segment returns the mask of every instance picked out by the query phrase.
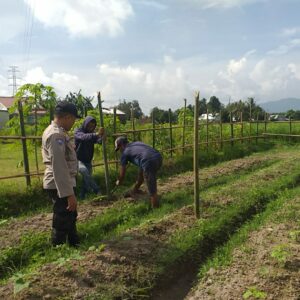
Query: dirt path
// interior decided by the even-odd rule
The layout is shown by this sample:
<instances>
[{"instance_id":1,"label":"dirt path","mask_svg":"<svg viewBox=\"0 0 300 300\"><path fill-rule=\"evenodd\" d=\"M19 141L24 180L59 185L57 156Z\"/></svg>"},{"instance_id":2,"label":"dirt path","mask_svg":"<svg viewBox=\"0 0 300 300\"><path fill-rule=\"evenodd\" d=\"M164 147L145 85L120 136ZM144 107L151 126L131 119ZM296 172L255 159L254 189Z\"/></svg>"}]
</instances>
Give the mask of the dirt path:
<instances>
[{"instance_id":1,"label":"dirt path","mask_svg":"<svg viewBox=\"0 0 300 300\"><path fill-rule=\"evenodd\" d=\"M50 231L52 215L51 213L43 213L24 219L16 219L11 221L7 224L0 227L0 250L19 243L21 237L30 232L41 232ZM200 172L200 181L204 184L209 181L223 176L232 174L241 171L246 170L259 165L267 161L286 157L286 153L279 153L266 156L268 155L263 156L262 154L234 160L223 163L213 167L202 169ZM105 210L118 205L118 201L113 202L109 201L89 201L91 202L79 203L78 213L79 211L78 222L84 222L98 215L102 214ZM161 195L182 187L192 185L193 183L193 172L187 172L185 173L171 177L163 182L158 181L158 188Z\"/></svg>"},{"instance_id":2,"label":"dirt path","mask_svg":"<svg viewBox=\"0 0 300 300\"><path fill-rule=\"evenodd\" d=\"M250 299L269 299L300 300L300 294L300 198L296 198L272 218L275 221L269 222L259 230L251 233L246 243L234 251L232 261L229 267L225 267L218 269L211 268L204 278L200 282L193 291L185 299L192 300L205 299L209 300ZM285 218L284 222L276 223L276 218L280 219Z\"/></svg>"}]
</instances>

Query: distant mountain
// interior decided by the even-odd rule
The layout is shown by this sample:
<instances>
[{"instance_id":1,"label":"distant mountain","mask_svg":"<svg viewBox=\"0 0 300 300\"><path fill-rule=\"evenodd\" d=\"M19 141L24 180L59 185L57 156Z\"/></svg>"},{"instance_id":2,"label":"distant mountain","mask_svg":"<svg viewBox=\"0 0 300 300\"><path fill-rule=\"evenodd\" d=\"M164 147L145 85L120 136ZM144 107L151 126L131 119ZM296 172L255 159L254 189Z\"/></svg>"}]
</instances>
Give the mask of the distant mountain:
<instances>
[{"instance_id":1,"label":"distant mountain","mask_svg":"<svg viewBox=\"0 0 300 300\"><path fill-rule=\"evenodd\" d=\"M280 99L280 100L262 103L256 103L260 106L267 112L270 113L275 113L286 112L291 109L296 110L300 110L300 98L287 98L283 99Z\"/></svg>"}]
</instances>

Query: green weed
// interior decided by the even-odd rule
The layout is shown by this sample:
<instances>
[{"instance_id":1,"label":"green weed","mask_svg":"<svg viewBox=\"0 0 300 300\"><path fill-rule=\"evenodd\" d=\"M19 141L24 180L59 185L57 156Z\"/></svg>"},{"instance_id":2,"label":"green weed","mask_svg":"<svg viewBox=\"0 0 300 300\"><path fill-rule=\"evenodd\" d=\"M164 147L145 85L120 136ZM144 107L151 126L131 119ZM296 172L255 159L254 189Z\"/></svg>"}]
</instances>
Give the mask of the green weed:
<instances>
[{"instance_id":1,"label":"green weed","mask_svg":"<svg viewBox=\"0 0 300 300\"><path fill-rule=\"evenodd\" d=\"M271 257L275 259L279 266L284 267L285 264L290 255L290 249L289 245L285 244L281 244L274 247L271 252Z\"/></svg>"},{"instance_id":2,"label":"green weed","mask_svg":"<svg viewBox=\"0 0 300 300\"><path fill-rule=\"evenodd\" d=\"M266 299L267 295L267 293L259 290L255 286L251 286L245 291L243 295L243 299L248 299L252 297L252 298L259 299Z\"/></svg>"}]
</instances>

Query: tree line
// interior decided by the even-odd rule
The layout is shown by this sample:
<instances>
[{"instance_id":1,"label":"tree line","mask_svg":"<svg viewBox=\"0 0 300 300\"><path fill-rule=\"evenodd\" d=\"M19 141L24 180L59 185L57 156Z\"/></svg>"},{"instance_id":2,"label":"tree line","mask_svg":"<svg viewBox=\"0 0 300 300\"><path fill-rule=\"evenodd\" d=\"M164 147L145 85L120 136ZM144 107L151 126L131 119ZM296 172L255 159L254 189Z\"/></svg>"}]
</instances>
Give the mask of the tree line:
<instances>
[{"instance_id":1,"label":"tree line","mask_svg":"<svg viewBox=\"0 0 300 300\"><path fill-rule=\"evenodd\" d=\"M26 84L20 87L17 92L16 98L21 99L25 99L24 104L24 109L25 113L32 112L37 109L45 109L50 115L50 120L52 117L53 109L58 101L65 100L75 104L78 109L79 114L84 118L89 112L94 109L92 102L95 98L88 96L84 96L80 90L77 92L71 92L62 98L58 97L53 88L39 83L37 84ZM233 121L241 121L241 115L244 121L253 120L263 120L265 117L265 111L255 102L253 98L231 102L226 105L222 104L217 96L212 96L207 100L205 97L201 99L199 104L199 116L208 113L216 117L221 112L222 121L226 122L230 121L230 114ZM142 119L146 122L151 122L153 118L156 123L182 123L184 108L182 107L175 110L170 109L166 110L158 107L154 107L148 116L144 114L138 100L128 100L124 99L119 101L116 108L121 111L126 115L120 120L124 122L131 120L132 116L136 119ZM185 115L188 121L193 119L194 113L194 105L190 104L186 107ZM300 111L289 110L284 116L295 120L300 120ZM11 108L11 112L16 111L17 104Z\"/></svg>"}]
</instances>

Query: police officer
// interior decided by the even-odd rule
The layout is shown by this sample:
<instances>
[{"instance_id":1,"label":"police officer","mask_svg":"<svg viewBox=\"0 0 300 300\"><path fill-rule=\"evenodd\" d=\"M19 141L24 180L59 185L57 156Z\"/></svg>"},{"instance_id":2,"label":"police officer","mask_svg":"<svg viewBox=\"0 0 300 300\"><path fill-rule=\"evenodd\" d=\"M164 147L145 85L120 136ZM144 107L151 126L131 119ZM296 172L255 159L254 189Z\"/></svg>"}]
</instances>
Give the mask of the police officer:
<instances>
[{"instance_id":1,"label":"police officer","mask_svg":"<svg viewBox=\"0 0 300 300\"><path fill-rule=\"evenodd\" d=\"M67 240L71 246L77 246L79 243L76 227L77 211L77 202L74 190L76 183L76 179L78 164L74 147L67 133L72 127L75 121L78 116L77 109L75 105L66 101L62 101L57 104L54 113L54 120L45 130L42 137L42 152L43 162L46 167L43 180L43 186L52 200L53 204L52 237L52 245L64 244Z\"/></svg>"}]
</instances>

